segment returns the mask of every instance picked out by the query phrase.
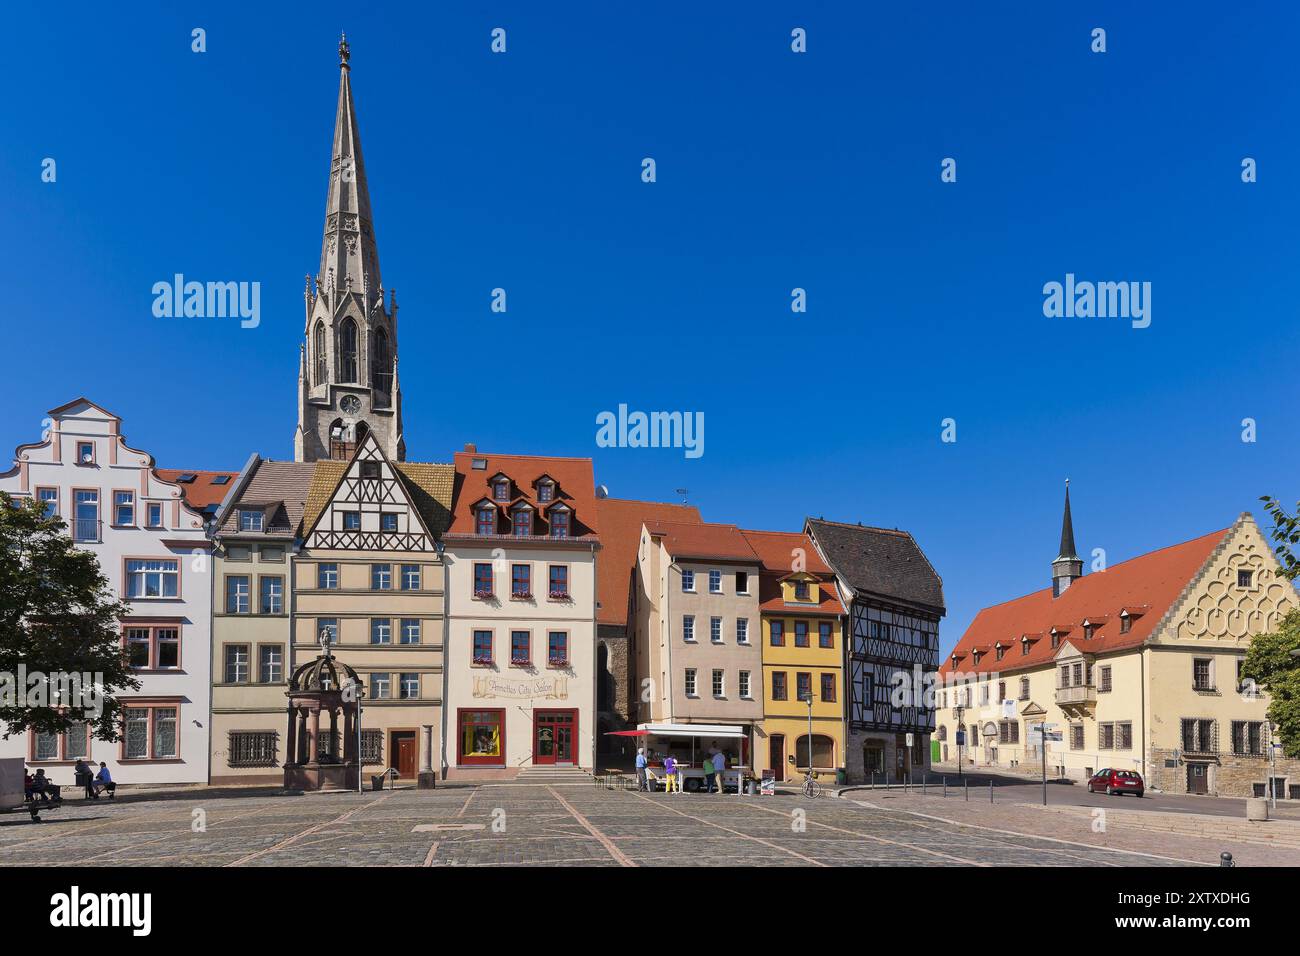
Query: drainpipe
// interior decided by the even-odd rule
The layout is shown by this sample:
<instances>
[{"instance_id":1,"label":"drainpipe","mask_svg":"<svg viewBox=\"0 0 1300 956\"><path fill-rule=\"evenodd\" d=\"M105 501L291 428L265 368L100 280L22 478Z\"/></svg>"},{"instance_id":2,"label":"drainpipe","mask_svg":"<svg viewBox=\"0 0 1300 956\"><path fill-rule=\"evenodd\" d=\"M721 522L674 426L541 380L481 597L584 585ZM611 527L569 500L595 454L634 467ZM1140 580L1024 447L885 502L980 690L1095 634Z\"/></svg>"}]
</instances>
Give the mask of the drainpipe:
<instances>
[{"instance_id":1,"label":"drainpipe","mask_svg":"<svg viewBox=\"0 0 1300 956\"><path fill-rule=\"evenodd\" d=\"M1145 693L1146 689L1145 678L1145 667L1147 650L1144 646L1139 656L1140 666L1141 698L1142 744L1141 763L1144 786L1148 780L1147 775L1147 730Z\"/></svg>"},{"instance_id":2,"label":"drainpipe","mask_svg":"<svg viewBox=\"0 0 1300 956\"><path fill-rule=\"evenodd\" d=\"M440 756L440 772L445 783L448 764L447 755L449 696L449 666L450 652L449 641L450 607L449 565L444 543L439 539L435 545L441 560L443 576L443 645L441 725Z\"/></svg>"}]
</instances>

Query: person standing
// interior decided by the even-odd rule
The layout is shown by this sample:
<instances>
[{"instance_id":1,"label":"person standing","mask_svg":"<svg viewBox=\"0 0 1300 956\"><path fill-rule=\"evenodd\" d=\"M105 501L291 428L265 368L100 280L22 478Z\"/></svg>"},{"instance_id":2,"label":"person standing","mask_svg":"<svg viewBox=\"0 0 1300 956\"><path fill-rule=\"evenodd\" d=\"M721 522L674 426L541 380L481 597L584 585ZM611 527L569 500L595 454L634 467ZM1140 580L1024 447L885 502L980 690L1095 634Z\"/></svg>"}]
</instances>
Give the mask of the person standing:
<instances>
[{"instance_id":1,"label":"person standing","mask_svg":"<svg viewBox=\"0 0 1300 956\"><path fill-rule=\"evenodd\" d=\"M646 792L648 788L647 777L647 768L648 764L645 754L644 747L638 749L635 762L638 792Z\"/></svg>"},{"instance_id":2,"label":"person standing","mask_svg":"<svg viewBox=\"0 0 1300 956\"><path fill-rule=\"evenodd\" d=\"M725 791L723 782L724 778L723 772L726 765L726 760L724 752L720 750L715 750L713 757L713 771L718 793L721 794Z\"/></svg>"},{"instance_id":3,"label":"person standing","mask_svg":"<svg viewBox=\"0 0 1300 956\"><path fill-rule=\"evenodd\" d=\"M676 782L676 761L671 755L667 755L664 760L665 782L665 789L666 793L673 793Z\"/></svg>"},{"instance_id":4,"label":"person standing","mask_svg":"<svg viewBox=\"0 0 1300 956\"><path fill-rule=\"evenodd\" d=\"M74 769L75 776L74 778L77 785L82 787L84 797L89 798L93 796L93 775L89 766L83 758L79 758L76 763Z\"/></svg>"}]
</instances>

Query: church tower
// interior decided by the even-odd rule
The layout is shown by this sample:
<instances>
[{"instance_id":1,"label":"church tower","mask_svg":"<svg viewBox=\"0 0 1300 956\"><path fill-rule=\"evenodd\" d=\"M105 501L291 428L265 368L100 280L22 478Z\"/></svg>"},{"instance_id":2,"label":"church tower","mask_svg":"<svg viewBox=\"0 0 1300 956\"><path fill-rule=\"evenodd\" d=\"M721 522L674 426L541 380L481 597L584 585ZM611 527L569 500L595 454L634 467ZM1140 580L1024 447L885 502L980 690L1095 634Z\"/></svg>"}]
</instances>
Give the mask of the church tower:
<instances>
[{"instance_id":1,"label":"church tower","mask_svg":"<svg viewBox=\"0 0 1300 956\"><path fill-rule=\"evenodd\" d=\"M1059 554L1052 564L1053 592L1054 597L1059 597L1076 580L1083 575L1083 563L1076 552L1069 496L1069 479L1066 483L1065 500Z\"/></svg>"},{"instance_id":2,"label":"church tower","mask_svg":"<svg viewBox=\"0 0 1300 956\"><path fill-rule=\"evenodd\" d=\"M294 441L294 460L348 459L367 434L373 434L391 460L405 460L397 363L397 304L394 290L385 298L355 108L350 82L349 49L345 35L339 44L340 80L319 271L306 281L304 342L300 351L298 423Z\"/></svg>"}]
</instances>

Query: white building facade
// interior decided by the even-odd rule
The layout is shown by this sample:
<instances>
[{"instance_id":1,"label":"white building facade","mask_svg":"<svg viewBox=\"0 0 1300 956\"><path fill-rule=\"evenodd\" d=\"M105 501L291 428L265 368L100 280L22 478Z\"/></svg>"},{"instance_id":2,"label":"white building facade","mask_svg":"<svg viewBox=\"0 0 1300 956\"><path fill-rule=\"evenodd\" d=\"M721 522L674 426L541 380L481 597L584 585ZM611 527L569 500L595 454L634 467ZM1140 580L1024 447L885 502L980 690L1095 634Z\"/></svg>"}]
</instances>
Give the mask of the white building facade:
<instances>
[{"instance_id":1,"label":"white building facade","mask_svg":"<svg viewBox=\"0 0 1300 956\"><path fill-rule=\"evenodd\" d=\"M202 514L186 505L181 485L159 477L150 454L127 446L118 417L82 397L50 411L42 440L17 448L12 469L0 475L0 489L16 497L35 497L64 520L77 546L95 554L114 595L129 602L131 613L121 624L123 645L130 657L141 688L119 695L124 708L120 742L92 740L88 731L51 735L29 733L0 739L0 756L25 758L33 769L43 767L56 784L72 783L71 766L79 758L107 764L115 781L124 784L206 783L208 776L212 577L212 562Z\"/></svg>"}]
</instances>

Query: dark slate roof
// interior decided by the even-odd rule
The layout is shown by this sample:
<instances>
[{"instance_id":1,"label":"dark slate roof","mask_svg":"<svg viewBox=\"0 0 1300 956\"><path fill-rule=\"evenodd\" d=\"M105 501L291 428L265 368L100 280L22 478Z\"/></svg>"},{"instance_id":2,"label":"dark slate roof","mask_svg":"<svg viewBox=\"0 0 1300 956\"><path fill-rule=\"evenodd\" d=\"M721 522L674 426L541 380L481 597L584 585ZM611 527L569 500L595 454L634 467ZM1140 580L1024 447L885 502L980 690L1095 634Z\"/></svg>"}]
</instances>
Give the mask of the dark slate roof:
<instances>
[{"instance_id":1,"label":"dark slate roof","mask_svg":"<svg viewBox=\"0 0 1300 956\"><path fill-rule=\"evenodd\" d=\"M941 579L910 534L906 532L809 518L806 527L818 544L828 564L860 595L870 595L899 601L933 610L942 615L945 611Z\"/></svg>"},{"instance_id":2,"label":"dark slate roof","mask_svg":"<svg viewBox=\"0 0 1300 956\"><path fill-rule=\"evenodd\" d=\"M314 463L262 460L217 533L223 537L293 537L303 514L304 505L315 467ZM264 532L241 532L239 528L239 505L264 508L266 515Z\"/></svg>"}]
</instances>

